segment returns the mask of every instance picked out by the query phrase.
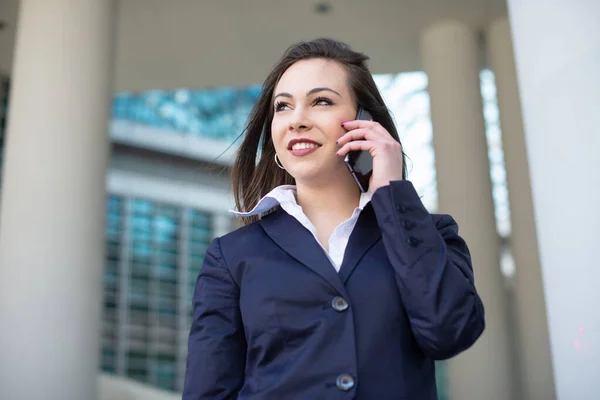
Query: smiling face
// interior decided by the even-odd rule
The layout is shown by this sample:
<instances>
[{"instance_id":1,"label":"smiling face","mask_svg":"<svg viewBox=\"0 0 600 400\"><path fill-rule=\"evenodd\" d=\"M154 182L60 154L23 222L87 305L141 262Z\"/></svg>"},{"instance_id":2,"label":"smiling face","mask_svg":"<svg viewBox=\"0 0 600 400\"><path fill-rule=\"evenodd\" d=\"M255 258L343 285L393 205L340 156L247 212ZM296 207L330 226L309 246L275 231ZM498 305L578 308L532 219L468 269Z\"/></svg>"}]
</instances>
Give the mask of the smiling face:
<instances>
[{"instance_id":1,"label":"smiling face","mask_svg":"<svg viewBox=\"0 0 600 400\"><path fill-rule=\"evenodd\" d=\"M288 173L296 179L297 184L322 184L338 177L351 178L340 156L335 155L338 149L336 142L346 131L340 124L355 119L357 108L347 81L348 73L338 62L322 59L309 59L295 62L282 76L275 88L273 105L274 115L271 126L272 138L278 157Z\"/></svg>"}]
</instances>

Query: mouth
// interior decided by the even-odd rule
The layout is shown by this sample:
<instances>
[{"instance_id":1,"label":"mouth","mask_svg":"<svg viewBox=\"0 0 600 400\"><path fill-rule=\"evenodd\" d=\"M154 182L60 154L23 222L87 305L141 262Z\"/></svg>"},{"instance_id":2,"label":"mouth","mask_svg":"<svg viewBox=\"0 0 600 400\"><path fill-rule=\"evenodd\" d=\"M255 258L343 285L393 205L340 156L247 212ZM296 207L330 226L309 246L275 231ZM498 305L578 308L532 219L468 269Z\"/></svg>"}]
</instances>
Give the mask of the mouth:
<instances>
[{"instance_id":1,"label":"mouth","mask_svg":"<svg viewBox=\"0 0 600 400\"><path fill-rule=\"evenodd\" d=\"M312 140L304 138L299 138L295 139L292 139L288 144L288 150L297 150L322 147L319 143L318 143Z\"/></svg>"},{"instance_id":2,"label":"mouth","mask_svg":"<svg viewBox=\"0 0 600 400\"><path fill-rule=\"evenodd\" d=\"M294 139L289 142L288 146L288 150L295 156L303 156L311 153L315 151L322 146L318 143L309 139L304 139L300 138L298 139Z\"/></svg>"}]
</instances>

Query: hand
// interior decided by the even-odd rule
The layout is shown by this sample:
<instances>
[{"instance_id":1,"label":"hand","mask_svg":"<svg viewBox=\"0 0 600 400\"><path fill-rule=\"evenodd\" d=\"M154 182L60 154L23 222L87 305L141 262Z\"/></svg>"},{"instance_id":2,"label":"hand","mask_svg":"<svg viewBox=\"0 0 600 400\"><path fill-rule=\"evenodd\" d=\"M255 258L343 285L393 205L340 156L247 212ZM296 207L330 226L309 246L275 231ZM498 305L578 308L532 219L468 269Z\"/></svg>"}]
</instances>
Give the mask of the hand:
<instances>
[{"instance_id":1,"label":"hand","mask_svg":"<svg viewBox=\"0 0 600 400\"><path fill-rule=\"evenodd\" d=\"M336 141L340 148L336 154L343 158L348 152L360 150L368 151L373 158L373 173L370 179L369 186L369 192L374 193L378 188L389 185L390 181L402 180L403 161L401 145L389 133L385 128L375 121L354 120L341 125L349 131Z\"/></svg>"}]
</instances>

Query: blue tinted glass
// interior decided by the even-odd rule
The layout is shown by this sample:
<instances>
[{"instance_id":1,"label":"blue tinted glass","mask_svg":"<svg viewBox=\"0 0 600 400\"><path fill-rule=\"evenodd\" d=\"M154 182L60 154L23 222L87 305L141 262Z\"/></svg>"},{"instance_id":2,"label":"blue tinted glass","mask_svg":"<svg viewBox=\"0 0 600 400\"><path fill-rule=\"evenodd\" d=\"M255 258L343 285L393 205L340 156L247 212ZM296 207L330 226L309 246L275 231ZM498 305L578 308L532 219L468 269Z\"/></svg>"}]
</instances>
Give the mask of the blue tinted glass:
<instances>
[{"instance_id":1,"label":"blue tinted glass","mask_svg":"<svg viewBox=\"0 0 600 400\"><path fill-rule=\"evenodd\" d=\"M207 242L210 240L212 233L212 229L208 226L204 226L202 227L190 227L189 231L189 235L190 241L195 242Z\"/></svg>"},{"instance_id":2,"label":"blue tinted glass","mask_svg":"<svg viewBox=\"0 0 600 400\"><path fill-rule=\"evenodd\" d=\"M137 292L132 290L128 294L128 299L129 303L133 306L138 306L147 307L149 302L149 297L147 293Z\"/></svg>"},{"instance_id":3,"label":"blue tinted glass","mask_svg":"<svg viewBox=\"0 0 600 400\"><path fill-rule=\"evenodd\" d=\"M141 232L151 232L152 228L152 221L149 217L145 216L133 215L130 220L131 227L136 231Z\"/></svg>"},{"instance_id":4,"label":"blue tinted glass","mask_svg":"<svg viewBox=\"0 0 600 400\"><path fill-rule=\"evenodd\" d=\"M162 295L175 297L177 294L177 287L174 283L167 282L161 281L163 282L159 282L159 294Z\"/></svg>"},{"instance_id":5,"label":"blue tinted glass","mask_svg":"<svg viewBox=\"0 0 600 400\"><path fill-rule=\"evenodd\" d=\"M122 204L122 200L120 197L116 196L109 196L107 199L107 209L111 212L120 212L121 210Z\"/></svg>"},{"instance_id":6,"label":"blue tinted glass","mask_svg":"<svg viewBox=\"0 0 600 400\"><path fill-rule=\"evenodd\" d=\"M158 386L165 389L170 390L174 390L175 379L177 372L176 367L174 362L157 361L157 362L151 364L150 368L152 377L156 381Z\"/></svg>"},{"instance_id":7,"label":"blue tinted glass","mask_svg":"<svg viewBox=\"0 0 600 400\"><path fill-rule=\"evenodd\" d=\"M107 240L116 241L120 241L120 237L121 233L120 227L114 227L107 224L106 223L105 232L105 233Z\"/></svg>"},{"instance_id":8,"label":"blue tinted glass","mask_svg":"<svg viewBox=\"0 0 600 400\"><path fill-rule=\"evenodd\" d=\"M202 257L203 257L207 249L207 241L203 241L201 242L194 242L190 243L189 248L190 255L194 257L198 257L200 262L202 261Z\"/></svg>"},{"instance_id":9,"label":"blue tinted glass","mask_svg":"<svg viewBox=\"0 0 600 400\"><path fill-rule=\"evenodd\" d=\"M154 90L138 93L120 93L113 98L112 111L114 119L134 122L158 128L166 129L221 140L232 141L242 132L249 114L261 91L259 84L247 87L239 88L227 87L208 90L197 90L181 89L164 91Z\"/></svg>"},{"instance_id":10,"label":"blue tinted glass","mask_svg":"<svg viewBox=\"0 0 600 400\"><path fill-rule=\"evenodd\" d=\"M151 243L146 241L133 241L132 244L131 249L133 253L134 256L146 257L150 257L152 255L153 249Z\"/></svg>"},{"instance_id":11,"label":"blue tinted glass","mask_svg":"<svg viewBox=\"0 0 600 400\"><path fill-rule=\"evenodd\" d=\"M106 258L109 260L115 261L120 259L120 249L118 246L112 245L108 244L105 249L106 253Z\"/></svg>"},{"instance_id":12,"label":"blue tinted glass","mask_svg":"<svg viewBox=\"0 0 600 400\"><path fill-rule=\"evenodd\" d=\"M109 212L106 216L106 223L109 227L114 228L119 228L122 222L122 217L119 213Z\"/></svg>"},{"instance_id":13,"label":"blue tinted glass","mask_svg":"<svg viewBox=\"0 0 600 400\"><path fill-rule=\"evenodd\" d=\"M132 240L137 241L147 242L152 241L152 233L150 229L145 228L141 227L137 227L130 232L131 238Z\"/></svg>"},{"instance_id":14,"label":"blue tinted glass","mask_svg":"<svg viewBox=\"0 0 600 400\"><path fill-rule=\"evenodd\" d=\"M191 271L194 271L199 272L203 262L203 259L204 253L200 253L198 254L194 254L189 257L189 267Z\"/></svg>"},{"instance_id":15,"label":"blue tinted glass","mask_svg":"<svg viewBox=\"0 0 600 400\"><path fill-rule=\"evenodd\" d=\"M176 218L170 217L166 215L157 215L154 220L155 238L158 242L163 243L170 243L173 247L176 246L177 233L178 229L178 224Z\"/></svg>"},{"instance_id":16,"label":"blue tinted glass","mask_svg":"<svg viewBox=\"0 0 600 400\"><path fill-rule=\"evenodd\" d=\"M116 271L112 270L106 269L104 275L104 281L105 285L112 287L116 286L118 281L118 277Z\"/></svg>"},{"instance_id":17,"label":"blue tinted glass","mask_svg":"<svg viewBox=\"0 0 600 400\"><path fill-rule=\"evenodd\" d=\"M202 227L203 226L210 225L212 219L210 214L201 211L195 210L191 210L190 215L190 222L192 226L198 226Z\"/></svg>"},{"instance_id":18,"label":"blue tinted glass","mask_svg":"<svg viewBox=\"0 0 600 400\"><path fill-rule=\"evenodd\" d=\"M158 265L155 267L153 272L155 276L161 279L171 282L175 281L177 277L176 266L177 265L172 265L165 264L161 265Z\"/></svg>"},{"instance_id":19,"label":"blue tinted glass","mask_svg":"<svg viewBox=\"0 0 600 400\"><path fill-rule=\"evenodd\" d=\"M114 349L104 348L103 347L102 354L102 369L107 372L114 372L115 368L115 353Z\"/></svg>"},{"instance_id":20,"label":"blue tinted glass","mask_svg":"<svg viewBox=\"0 0 600 400\"><path fill-rule=\"evenodd\" d=\"M139 214L148 215L152 213L153 209L153 205L152 202L145 200L136 199L131 201L130 205L132 213Z\"/></svg>"},{"instance_id":21,"label":"blue tinted glass","mask_svg":"<svg viewBox=\"0 0 600 400\"><path fill-rule=\"evenodd\" d=\"M146 299L149 294L149 281L145 279L131 279L129 288L130 294L137 296L138 299L142 297Z\"/></svg>"},{"instance_id":22,"label":"blue tinted glass","mask_svg":"<svg viewBox=\"0 0 600 400\"><path fill-rule=\"evenodd\" d=\"M171 313L175 314L177 305L174 297L159 297L157 300L158 305L158 309L162 312L167 313Z\"/></svg>"}]
</instances>

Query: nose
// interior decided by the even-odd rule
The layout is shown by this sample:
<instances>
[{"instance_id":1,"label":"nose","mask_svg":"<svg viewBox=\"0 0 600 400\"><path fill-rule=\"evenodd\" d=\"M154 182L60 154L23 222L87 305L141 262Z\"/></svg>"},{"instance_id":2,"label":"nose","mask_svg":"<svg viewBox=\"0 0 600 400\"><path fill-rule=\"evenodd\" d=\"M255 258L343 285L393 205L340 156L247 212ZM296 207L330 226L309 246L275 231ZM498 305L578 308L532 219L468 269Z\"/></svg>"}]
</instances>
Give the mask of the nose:
<instances>
[{"instance_id":1,"label":"nose","mask_svg":"<svg viewBox=\"0 0 600 400\"><path fill-rule=\"evenodd\" d=\"M306 131L311 129L312 125L310 120L307 115L306 111L302 108L298 107L293 113L289 122L289 130L292 131L301 132Z\"/></svg>"}]
</instances>

